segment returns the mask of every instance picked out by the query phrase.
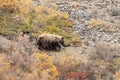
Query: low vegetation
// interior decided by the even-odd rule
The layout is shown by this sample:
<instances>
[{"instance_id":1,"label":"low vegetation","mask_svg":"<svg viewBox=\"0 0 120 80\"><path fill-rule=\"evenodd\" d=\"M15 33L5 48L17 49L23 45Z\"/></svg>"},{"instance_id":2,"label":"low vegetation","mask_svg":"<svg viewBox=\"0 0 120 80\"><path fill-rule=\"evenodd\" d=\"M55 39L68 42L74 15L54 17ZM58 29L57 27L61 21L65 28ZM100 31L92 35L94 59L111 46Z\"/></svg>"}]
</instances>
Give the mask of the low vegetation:
<instances>
[{"instance_id":1,"label":"low vegetation","mask_svg":"<svg viewBox=\"0 0 120 80\"><path fill-rule=\"evenodd\" d=\"M94 19L94 18L90 20L89 24L91 28L96 28L98 31L98 29L102 29L102 31L109 32L114 32L115 30L111 25L111 23L107 21L103 21L103 20L96 18L98 19Z\"/></svg>"},{"instance_id":2,"label":"low vegetation","mask_svg":"<svg viewBox=\"0 0 120 80\"><path fill-rule=\"evenodd\" d=\"M35 80L33 79L40 80L58 80L58 77L59 73L56 66L54 64L51 57L45 54L38 53L34 54L31 56L30 56L27 54L21 54L17 52L14 52L14 55L13 53L9 55L4 54L0 54L0 63L1 61L0 70L0 80ZM23 56L24 55L26 56Z\"/></svg>"},{"instance_id":3,"label":"low vegetation","mask_svg":"<svg viewBox=\"0 0 120 80\"><path fill-rule=\"evenodd\" d=\"M5 49L6 48L1 48L1 45L0 48L1 49L3 50L0 50L0 80L58 80L59 78L59 72L53 61L52 57L44 53L38 52L37 48L32 44L34 43L30 43L29 40L28 36L24 36L24 37L20 35L18 39L19 40L14 40L10 43L12 44L6 44L10 46L12 46Z\"/></svg>"},{"instance_id":4,"label":"low vegetation","mask_svg":"<svg viewBox=\"0 0 120 80\"><path fill-rule=\"evenodd\" d=\"M99 80L107 80L105 79L112 80L119 80L119 76L118 78L119 73L119 71L118 73L120 63L118 62L120 58L119 54L120 52L119 47L120 49L120 45L110 43L104 42L99 42L95 45L97 46L93 48L90 48L89 55L90 53L89 63L89 67L91 71L94 71L96 79Z\"/></svg>"}]
</instances>

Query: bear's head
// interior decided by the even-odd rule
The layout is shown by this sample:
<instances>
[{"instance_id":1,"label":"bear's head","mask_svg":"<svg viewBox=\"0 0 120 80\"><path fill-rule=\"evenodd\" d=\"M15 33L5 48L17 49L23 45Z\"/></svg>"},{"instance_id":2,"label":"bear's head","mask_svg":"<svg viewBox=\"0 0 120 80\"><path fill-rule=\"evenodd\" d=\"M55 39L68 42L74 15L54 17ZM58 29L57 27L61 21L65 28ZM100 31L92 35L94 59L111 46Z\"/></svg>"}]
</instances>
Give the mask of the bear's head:
<instances>
[{"instance_id":1,"label":"bear's head","mask_svg":"<svg viewBox=\"0 0 120 80\"><path fill-rule=\"evenodd\" d=\"M59 42L63 45L64 45L64 38L62 36Z\"/></svg>"},{"instance_id":2,"label":"bear's head","mask_svg":"<svg viewBox=\"0 0 120 80\"><path fill-rule=\"evenodd\" d=\"M64 45L64 38L61 36L57 35L56 37L56 41L61 44Z\"/></svg>"}]
</instances>

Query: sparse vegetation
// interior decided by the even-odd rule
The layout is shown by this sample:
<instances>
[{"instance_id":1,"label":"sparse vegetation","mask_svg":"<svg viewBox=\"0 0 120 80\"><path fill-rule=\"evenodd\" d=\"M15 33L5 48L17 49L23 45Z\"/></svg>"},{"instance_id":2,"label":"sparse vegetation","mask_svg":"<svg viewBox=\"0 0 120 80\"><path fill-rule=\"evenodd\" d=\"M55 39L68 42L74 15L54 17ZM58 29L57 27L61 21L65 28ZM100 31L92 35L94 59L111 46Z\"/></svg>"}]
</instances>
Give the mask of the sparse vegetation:
<instances>
[{"instance_id":1,"label":"sparse vegetation","mask_svg":"<svg viewBox=\"0 0 120 80\"><path fill-rule=\"evenodd\" d=\"M112 32L116 30L112 27L111 28L111 23L107 21L104 21L100 19L91 19L89 23L89 24L91 28L95 28L98 29L103 28L103 31L109 32L108 31Z\"/></svg>"},{"instance_id":2,"label":"sparse vegetation","mask_svg":"<svg viewBox=\"0 0 120 80\"><path fill-rule=\"evenodd\" d=\"M114 76L116 80L120 80L120 71L118 70L115 75L116 76Z\"/></svg>"},{"instance_id":3,"label":"sparse vegetation","mask_svg":"<svg viewBox=\"0 0 120 80\"><path fill-rule=\"evenodd\" d=\"M15 41L13 41L10 48L8 48L9 51L7 52L1 51L0 56L0 80L47 80L45 79L52 80L58 80L59 76L59 71L58 71L56 66L54 65L52 57L44 53L37 52L34 46L32 46L30 45L32 44L28 44L29 40L28 42L27 35L26 38L21 36L20 35L18 41L20 42L18 43ZM29 48L32 51L30 52L29 53ZM20 45L19 43L24 43ZM23 45L24 47L26 49L23 49ZM26 40L27 41L22 41L22 40ZM28 47L29 46L31 46L31 47L32 48Z\"/></svg>"},{"instance_id":4,"label":"sparse vegetation","mask_svg":"<svg viewBox=\"0 0 120 80\"><path fill-rule=\"evenodd\" d=\"M67 74L71 72L79 72L79 70L84 70L86 67L87 57L82 57L81 54L75 53L70 52L72 53L65 52L67 53L63 53L56 55L56 58L55 56L54 61L56 65L57 66L59 71L61 72L60 77L61 75L60 79L61 78L60 80L64 80L65 79Z\"/></svg>"},{"instance_id":5,"label":"sparse vegetation","mask_svg":"<svg viewBox=\"0 0 120 80\"><path fill-rule=\"evenodd\" d=\"M114 76L116 72L116 80L117 80L117 75L119 75L117 71L119 68L119 64L120 66L119 62L116 62L120 59L119 56L120 51L118 50L120 46L120 45L113 44L111 43L103 42L99 42L94 49L90 49L90 53L89 51L90 57L90 61L89 59L90 63L89 61L90 65L89 63L90 70L94 70L96 78L97 79L104 80L102 79L107 79L111 80L110 79L114 80Z\"/></svg>"}]
</instances>

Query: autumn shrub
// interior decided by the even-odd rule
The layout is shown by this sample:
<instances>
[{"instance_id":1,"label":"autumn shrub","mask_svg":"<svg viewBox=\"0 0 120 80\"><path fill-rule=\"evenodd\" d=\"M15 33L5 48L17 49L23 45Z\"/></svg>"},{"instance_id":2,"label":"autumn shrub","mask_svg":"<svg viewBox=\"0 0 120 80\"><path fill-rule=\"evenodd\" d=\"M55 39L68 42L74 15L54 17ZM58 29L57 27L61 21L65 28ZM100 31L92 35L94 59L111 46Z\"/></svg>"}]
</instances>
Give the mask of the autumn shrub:
<instances>
[{"instance_id":1,"label":"autumn shrub","mask_svg":"<svg viewBox=\"0 0 120 80\"><path fill-rule=\"evenodd\" d=\"M110 60L112 57L119 56L118 52L119 53L120 52L119 47L120 49L120 45L112 43L104 42L96 42L98 43L94 46L96 47L90 48L90 54L91 58L95 59L98 58L105 60ZM93 54L94 54L94 55L93 56Z\"/></svg>"},{"instance_id":2,"label":"autumn shrub","mask_svg":"<svg viewBox=\"0 0 120 80\"><path fill-rule=\"evenodd\" d=\"M54 7L50 6L52 7L41 5L37 5L39 6L33 5L33 1L31 0L26 0L28 1L24 0L1 0L0 3L0 9L2 10L1 12L2 16L0 18L1 25L1 29L3 29L1 33L10 32L16 32L18 31L29 32L34 29L37 30L46 26L50 26L54 24L58 26L59 27L73 26L71 24L72 22L68 20L69 17L67 13L62 13L58 11L56 11ZM14 12L12 13L8 13L12 8ZM65 22L65 24L61 23L61 24L58 22ZM66 22L69 23L67 26ZM8 32L7 30L8 28ZM4 11L5 10L7 11ZM64 20L66 21L63 21Z\"/></svg>"},{"instance_id":3,"label":"autumn shrub","mask_svg":"<svg viewBox=\"0 0 120 80\"><path fill-rule=\"evenodd\" d=\"M41 53L37 53L35 56L38 60L38 61L36 65L36 69L38 69L38 74L43 74L41 73L44 71L46 71L48 76L48 80L57 80L58 78L59 73L56 66L55 66L53 62L52 57L51 57L46 54ZM46 76L42 76L43 78ZM40 76L41 76L42 75L40 75Z\"/></svg>"},{"instance_id":4,"label":"autumn shrub","mask_svg":"<svg viewBox=\"0 0 120 80\"><path fill-rule=\"evenodd\" d=\"M53 62L52 57L44 53L42 53L38 52L38 50L35 46L33 42L30 43L29 40L29 36L27 35L21 36L23 35L19 35L17 39L18 40L12 40L11 44L6 44L6 46L9 45L11 46L7 48L7 51L2 51L1 49L0 56L0 80L58 80L59 74L57 67L55 66ZM5 41L1 42L4 43L4 42ZM2 50L4 48L3 46Z\"/></svg>"},{"instance_id":5,"label":"autumn shrub","mask_svg":"<svg viewBox=\"0 0 120 80\"><path fill-rule=\"evenodd\" d=\"M87 58L85 56L83 57L82 58L81 54L74 53L70 53L66 52L64 53L63 51L63 53L55 55L56 56L52 58L54 58L54 62L56 66L57 66L59 71L60 71L60 80L64 80L65 77L68 73L73 72L78 72L85 69L86 67Z\"/></svg>"},{"instance_id":6,"label":"autumn shrub","mask_svg":"<svg viewBox=\"0 0 120 80\"><path fill-rule=\"evenodd\" d=\"M91 19L90 22L90 26L93 27L97 27L103 25L103 22L99 19Z\"/></svg>"},{"instance_id":7,"label":"autumn shrub","mask_svg":"<svg viewBox=\"0 0 120 80\"><path fill-rule=\"evenodd\" d=\"M115 74L114 78L116 79L114 80L120 80L120 70L118 70Z\"/></svg>"},{"instance_id":8,"label":"autumn shrub","mask_svg":"<svg viewBox=\"0 0 120 80\"><path fill-rule=\"evenodd\" d=\"M0 10L1 8L0 24L1 23L0 27L1 29L0 33L3 34L14 34L21 31L25 32L29 32L33 26L33 22L32 22L34 14L32 5L32 0L24 1L26 0L2 0L0 4L1 5ZM8 12L11 11L11 8L13 12L11 13Z\"/></svg>"},{"instance_id":9,"label":"autumn shrub","mask_svg":"<svg viewBox=\"0 0 120 80\"><path fill-rule=\"evenodd\" d=\"M1 0L0 3L0 8L4 10L9 12L13 12L14 11L16 7L14 7L15 5L13 0Z\"/></svg>"},{"instance_id":10,"label":"autumn shrub","mask_svg":"<svg viewBox=\"0 0 120 80\"><path fill-rule=\"evenodd\" d=\"M103 31L109 32L108 31L112 32L115 31L115 30L109 21L105 21L97 18L98 19L94 19L94 18L90 20L89 24L91 28L100 29L100 28L104 30Z\"/></svg>"},{"instance_id":11,"label":"autumn shrub","mask_svg":"<svg viewBox=\"0 0 120 80\"><path fill-rule=\"evenodd\" d=\"M0 57L0 63L1 61L0 70L0 79L3 80L35 80L33 79L40 80L45 80L45 78L49 80L58 80L58 74L59 74L56 66L54 65L51 57L45 54L38 53L34 54L34 58L33 56L28 56L30 55L24 54L24 55L19 53L15 53L10 55L5 54L1 54Z\"/></svg>"},{"instance_id":12,"label":"autumn shrub","mask_svg":"<svg viewBox=\"0 0 120 80\"><path fill-rule=\"evenodd\" d=\"M89 56L90 56L88 64L90 69L90 70L95 72L95 75L96 79L104 80L108 79L108 80L112 79L114 80L114 76L116 72L119 68L120 63L119 62L119 58L120 60L119 56L120 50L119 51L120 45L106 42L98 42L94 48L90 48L90 51L88 51Z\"/></svg>"},{"instance_id":13,"label":"autumn shrub","mask_svg":"<svg viewBox=\"0 0 120 80\"><path fill-rule=\"evenodd\" d=\"M54 26L56 25L52 25L50 26L46 26L45 30L43 30L47 33L56 34L56 33L60 35L62 32L62 30L58 27Z\"/></svg>"},{"instance_id":14,"label":"autumn shrub","mask_svg":"<svg viewBox=\"0 0 120 80\"><path fill-rule=\"evenodd\" d=\"M72 80L70 79L74 80L72 79L82 80L80 79L85 80L91 80L89 77L89 72L88 71L85 71L81 72L71 72L67 74L66 79L67 80Z\"/></svg>"}]
</instances>

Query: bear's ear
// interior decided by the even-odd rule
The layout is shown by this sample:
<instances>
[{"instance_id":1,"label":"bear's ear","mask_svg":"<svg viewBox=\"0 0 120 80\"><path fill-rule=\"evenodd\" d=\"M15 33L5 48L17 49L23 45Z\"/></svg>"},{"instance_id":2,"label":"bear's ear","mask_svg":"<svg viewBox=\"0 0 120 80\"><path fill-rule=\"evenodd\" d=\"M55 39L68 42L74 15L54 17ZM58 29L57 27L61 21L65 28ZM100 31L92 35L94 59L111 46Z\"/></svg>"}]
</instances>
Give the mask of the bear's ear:
<instances>
[{"instance_id":1,"label":"bear's ear","mask_svg":"<svg viewBox=\"0 0 120 80\"><path fill-rule=\"evenodd\" d=\"M38 39L41 40L43 38L41 37Z\"/></svg>"},{"instance_id":2,"label":"bear's ear","mask_svg":"<svg viewBox=\"0 0 120 80\"><path fill-rule=\"evenodd\" d=\"M62 37L62 40L64 40L64 37Z\"/></svg>"},{"instance_id":3,"label":"bear's ear","mask_svg":"<svg viewBox=\"0 0 120 80\"><path fill-rule=\"evenodd\" d=\"M38 41L44 40L43 39L43 37L39 37Z\"/></svg>"}]
</instances>

